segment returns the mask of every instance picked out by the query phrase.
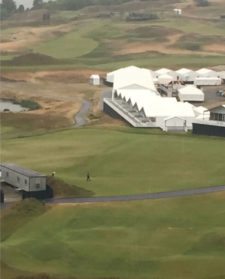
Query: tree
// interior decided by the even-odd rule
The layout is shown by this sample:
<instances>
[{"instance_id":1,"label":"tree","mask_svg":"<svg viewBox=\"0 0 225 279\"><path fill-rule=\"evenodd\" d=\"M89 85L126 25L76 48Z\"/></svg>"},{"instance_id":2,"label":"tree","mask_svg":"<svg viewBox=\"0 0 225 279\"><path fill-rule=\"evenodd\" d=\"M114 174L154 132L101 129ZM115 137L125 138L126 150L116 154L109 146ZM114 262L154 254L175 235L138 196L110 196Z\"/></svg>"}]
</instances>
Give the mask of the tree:
<instances>
[{"instance_id":1,"label":"tree","mask_svg":"<svg viewBox=\"0 0 225 279\"><path fill-rule=\"evenodd\" d=\"M203 6L201 7L208 6L209 5L209 1L207 0L195 0L195 1L198 7L199 6Z\"/></svg>"},{"instance_id":2,"label":"tree","mask_svg":"<svg viewBox=\"0 0 225 279\"><path fill-rule=\"evenodd\" d=\"M25 8L24 9L24 5L20 4L18 8L18 12L22 12L20 13L24 12Z\"/></svg>"},{"instance_id":3,"label":"tree","mask_svg":"<svg viewBox=\"0 0 225 279\"><path fill-rule=\"evenodd\" d=\"M14 1L12 0L2 0L2 3L0 5L0 15L1 19L4 19L8 17L16 11L16 5Z\"/></svg>"},{"instance_id":4,"label":"tree","mask_svg":"<svg viewBox=\"0 0 225 279\"><path fill-rule=\"evenodd\" d=\"M35 9L39 9L43 7L43 0L33 0L33 8Z\"/></svg>"}]
</instances>

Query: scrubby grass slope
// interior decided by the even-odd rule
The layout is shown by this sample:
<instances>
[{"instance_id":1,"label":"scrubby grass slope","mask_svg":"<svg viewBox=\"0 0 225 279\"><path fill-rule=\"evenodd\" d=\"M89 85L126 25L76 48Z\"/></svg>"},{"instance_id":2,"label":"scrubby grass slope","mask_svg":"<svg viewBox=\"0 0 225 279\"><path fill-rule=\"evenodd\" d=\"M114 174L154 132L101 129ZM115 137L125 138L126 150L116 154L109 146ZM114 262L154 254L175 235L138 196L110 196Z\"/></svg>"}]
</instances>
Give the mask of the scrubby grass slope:
<instances>
[{"instance_id":1,"label":"scrubby grass slope","mask_svg":"<svg viewBox=\"0 0 225 279\"><path fill-rule=\"evenodd\" d=\"M95 128L88 128L84 129L73 129L44 135L18 139L2 140L2 161L14 162L26 167L49 174L55 171L57 176L69 183L92 191L99 195L133 194L137 193L166 191L178 189L202 187L217 185L221 185L225 183L224 163L225 159L225 142L223 139L203 137L198 137L182 135L174 135L151 134L151 130L143 130L127 128L120 131L107 129ZM86 182L86 174L88 170L93 180L89 183Z\"/></svg>"},{"instance_id":2,"label":"scrubby grass slope","mask_svg":"<svg viewBox=\"0 0 225 279\"><path fill-rule=\"evenodd\" d=\"M39 217L24 225L2 243L2 254L5 263L13 268L36 273L40 271L58 275L62 278L69 275L78 278L149 278L172 279L177 278L188 279L221 278L225 276L224 260L225 256L225 230L224 203L225 197L224 193L203 196L153 201L91 205L62 206L54 207Z\"/></svg>"}]
</instances>

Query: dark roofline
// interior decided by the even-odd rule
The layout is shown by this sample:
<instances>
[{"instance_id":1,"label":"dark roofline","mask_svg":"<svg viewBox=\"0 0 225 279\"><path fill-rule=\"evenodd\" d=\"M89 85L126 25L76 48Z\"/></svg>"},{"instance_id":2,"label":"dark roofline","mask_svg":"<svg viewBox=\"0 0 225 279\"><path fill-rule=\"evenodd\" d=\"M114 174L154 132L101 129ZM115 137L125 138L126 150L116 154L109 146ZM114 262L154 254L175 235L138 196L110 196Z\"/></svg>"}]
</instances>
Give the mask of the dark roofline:
<instances>
[{"instance_id":1,"label":"dark roofline","mask_svg":"<svg viewBox=\"0 0 225 279\"><path fill-rule=\"evenodd\" d=\"M15 172L16 172L25 176L33 178L36 177L47 177L47 176L32 170L26 169L11 163L2 163L1 162L0 167L3 167Z\"/></svg>"},{"instance_id":2,"label":"dark roofline","mask_svg":"<svg viewBox=\"0 0 225 279\"><path fill-rule=\"evenodd\" d=\"M210 111L217 108L224 107L225 109L225 104L221 104L216 106L215 106L208 109L208 111Z\"/></svg>"}]
</instances>

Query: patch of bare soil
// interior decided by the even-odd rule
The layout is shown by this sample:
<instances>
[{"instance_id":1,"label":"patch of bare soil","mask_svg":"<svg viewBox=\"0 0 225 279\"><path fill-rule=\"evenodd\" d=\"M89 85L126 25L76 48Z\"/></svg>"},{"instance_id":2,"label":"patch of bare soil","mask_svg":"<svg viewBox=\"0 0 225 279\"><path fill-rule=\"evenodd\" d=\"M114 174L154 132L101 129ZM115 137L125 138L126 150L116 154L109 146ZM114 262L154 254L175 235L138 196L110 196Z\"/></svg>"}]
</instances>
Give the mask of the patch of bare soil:
<instances>
[{"instance_id":1,"label":"patch of bare soil","mask_svg":"<svg viewBox=\"0 0 225 279\"><path fill-rule=\"evenodd\" d=\"M224 44L209 44L211 45L207 45L203 47L204 50L210 52L212 52L225 53L225 48Z\"/></svg>"},{"instance_id":2,"label":"patch of bare soil","mask_svg":"<svg viewBox=\"0 0 225 279\"><path fill-rule=\"evenodd\" d=\"M115 47L116 51L113 53L116 55L138 54L148 52L158 52L164 54L193 54L193 50L183 49L176 47L176 43L180 40L183 35L182 33L178 33L176 34L170 35L166 37L165 38L163 42L130 42L122 41L118 43L117 41L117 47ZM203 53L208 55L217 54L221 54L221 51L223 47L216 49L211 48L207 48L207 45L203 50L199 51L194 51L195 54L203 54ZM218 48L218 44L216 44L217 46Z\"/></svg>"},{"instance_id":3,"label":"patch of bare soil","mask_svg":"<svg viewBox=\"0 0 225 279\"><path fill-rule=\"evenodd\" d=\"M179 33L165 38L164 42L131 42L127 42L121 41L121 42L114 53L114 54L119 55L123 55L139 53L150 52L158 52L166 54L184 54L193 53L190 51L186 50L182 50L178 48L172 47L171 46L175 44L179 39L179 38L183 35Z\"/></svg>"}]
</instances>

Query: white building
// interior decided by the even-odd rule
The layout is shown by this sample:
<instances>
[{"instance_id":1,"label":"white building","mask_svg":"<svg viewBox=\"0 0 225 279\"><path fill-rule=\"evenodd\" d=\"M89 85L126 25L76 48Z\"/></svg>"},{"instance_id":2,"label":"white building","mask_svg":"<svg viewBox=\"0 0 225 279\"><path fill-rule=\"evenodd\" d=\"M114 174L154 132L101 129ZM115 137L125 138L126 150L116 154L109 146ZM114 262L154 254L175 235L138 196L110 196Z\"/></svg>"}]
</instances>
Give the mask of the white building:
<instances>
[{"instance_id":1,"label":"white building","mask_svg":"<svg viewBox=\"0 0 225 279\"><path fill-rule=\"evenodd\" d=\"M100 85L101 84L101 80L99 75L97 74L92 74L90 77L90 84L95 85Z\"/></svg>"},{"instance_id":2,"label":"white building","mask_svg":"<svg viewBox=\"0 0 225 279\"><path fill-rule=\"evenodd\" d=\"M176 131L186 131L192 128L192 124L196 117L201 117L203 113L201 110L195 112L195 107L189 103L183 102L178 102L176 98L170 97L161 97L157 91L154 84L154 78L149 70L132 66L130 67L124 68L114 72L111 76L113 81L112 98L104 98L104 111L113 116L122 118L135 127L158 127L165 131L173 130ZM173 81L174 77L170 75L173 71L164 68L156 71L159 80L162 75L167 83Z\"/></svg>"},{"instance_id":3,"label":"white building","mask_svg":"<svg viewBox=\"0 0 225 279\"><path fill-rule=\"evenodd\" d=\"M0 165L2 174L2 177L3 181L15 187L19 190L27 192L34 192L45 191L46 189L46 176L32 170L26 169L10 163L5 163Z\"/></svg>"},{"instance_id":4,"label":"white building","mask_svg":"<svg viewBox=\"0 0 225 279\"><path fill-rule=\"evenodd\" d=\"M205 97L203 91L197 88L196 86L192 85L187 85L178 89L178 96L180 100L180 101L184 102L185 101L199 102L203 102Z\"/></svg>"}]
</instances>

